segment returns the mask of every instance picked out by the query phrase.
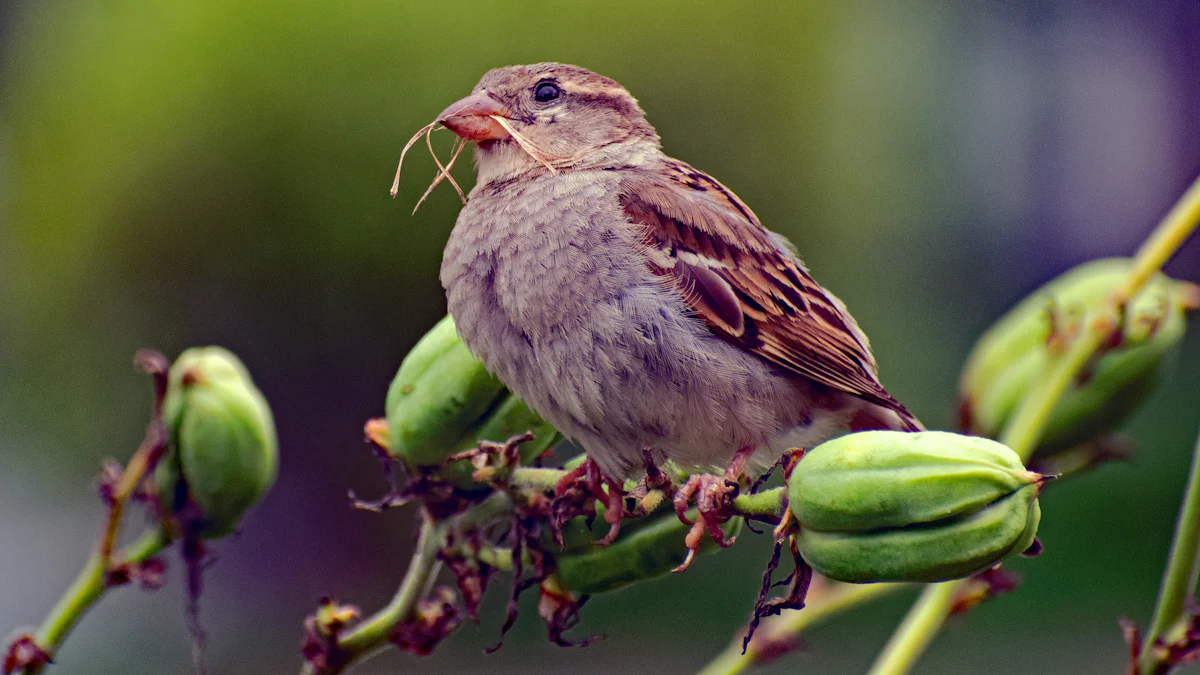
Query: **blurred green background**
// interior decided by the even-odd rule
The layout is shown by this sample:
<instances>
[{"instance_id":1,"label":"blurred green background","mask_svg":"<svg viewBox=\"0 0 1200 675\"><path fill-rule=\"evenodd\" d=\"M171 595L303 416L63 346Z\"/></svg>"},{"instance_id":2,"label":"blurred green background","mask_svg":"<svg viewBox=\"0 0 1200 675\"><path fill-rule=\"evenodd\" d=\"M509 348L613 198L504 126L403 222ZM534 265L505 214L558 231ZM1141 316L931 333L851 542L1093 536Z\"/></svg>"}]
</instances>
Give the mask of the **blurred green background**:
<instances>
[{"instance_id":1,"label":"blurred green background","mask_svg":"<svg viewBox=\"0 0 1200 675\"><path fill-rule=\"evenodd\" d=\"M578 63L615 78L639 98L670 153L716 175L798 246L817 278L845 300L872 339L888 388L933 427L951 424L958 369L975 336L1018 298L1049 277L1089 257L1130 253L1200 168L1200 7L1193 2L747 3L631 1L510 3L234 0L47 0L0 4L0 631L39 621L84 560L101 518L92 483L102 456L128 457L141 437L149 401L148 385L130 364L135 349L152 346L173 356L188 345L217 343L241 354L274 406L283 448L280 481L237 538L223 542L202 603L212 673L297 672L301 621L324 593L373 611L387 600L401 576L411 542L411 512L371 515L348 508L346 489L373 495L383 484L360 434L363 419L381 414L385 389L405 350L445 311L436 271L459 201L446 186L410 217L434 165L415 151L398 200L386 193L403 141L494 66L549 60ZM1200 331L1193 331L1174 376L1128 427L1142 445L1138 458L1056 486L1043 497L1045 556L1015 564L1027 580L1019 591L951 623L918 672L1122 672L1125 656L1117 617L1145 623L1151 611L1200 414ZM734 550L702 559L687 574L593 599L577 633L605 632L608 640L582 650L548 645L531 600L503 651L484 656L499 627L503 592L495 589L480 628L467 626L425 660L391 651L355 672L688 673L709 660L743 627L770 547L764 537L745 536ZM184 673L190 663L178 563L172 563L173 583L155 595L122 589L89 615L61 652L54 673ZM805 637L805 649L764 672L861 673L904 610L907 598L869 606ZM1200 246L1193 244L1171 264L1175 276L1200 280Z\"/></svg>"}]
</instances>

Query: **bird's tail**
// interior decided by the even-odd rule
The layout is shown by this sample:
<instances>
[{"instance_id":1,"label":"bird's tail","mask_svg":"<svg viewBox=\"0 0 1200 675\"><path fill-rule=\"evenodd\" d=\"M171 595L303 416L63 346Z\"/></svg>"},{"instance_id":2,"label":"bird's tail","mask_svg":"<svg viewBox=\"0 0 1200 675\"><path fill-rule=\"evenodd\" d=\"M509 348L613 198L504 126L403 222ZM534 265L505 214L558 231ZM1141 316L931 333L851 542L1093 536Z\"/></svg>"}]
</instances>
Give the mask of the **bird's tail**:
<instances>
[{"instance_id":1,"label":"bird's tail","mask_svg":"<svg viewBox=\"0 0 1200 675\"><path fill-rule=\"evenodd\" d=\"M865 402L863 406L851 421L850 430L854 432L873 430L892 430L912 432L926 431L926 427L904 406L896 400L889 398L883 403Z\"/></svg>"}]
</instances>

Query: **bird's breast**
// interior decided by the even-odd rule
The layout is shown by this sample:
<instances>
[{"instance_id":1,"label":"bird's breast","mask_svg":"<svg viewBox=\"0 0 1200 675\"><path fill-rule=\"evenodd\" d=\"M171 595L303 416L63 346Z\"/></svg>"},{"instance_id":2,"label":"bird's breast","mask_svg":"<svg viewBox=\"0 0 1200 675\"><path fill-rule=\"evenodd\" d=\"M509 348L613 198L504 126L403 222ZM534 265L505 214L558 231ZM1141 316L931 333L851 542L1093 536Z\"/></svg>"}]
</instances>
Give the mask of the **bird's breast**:
<instances>
[{"instance_id":1,"label":"bird's breast","mask_svg":"<svg viewBox=\"0 0 1200 675\"><path fill-rule=\"evenodd\" d=\"M612 303L631 288L652 281L649 273L635 252L631 239L634 234L607 180L597 181L591 176L548 176L505 186L497 191L477 190L463 210L446 246L441 277L454 313L456 305L481 301L488 295L507 320L533 334L582 328L579 323L592 320L596 308Z\"/></svg>"}]
</instances>

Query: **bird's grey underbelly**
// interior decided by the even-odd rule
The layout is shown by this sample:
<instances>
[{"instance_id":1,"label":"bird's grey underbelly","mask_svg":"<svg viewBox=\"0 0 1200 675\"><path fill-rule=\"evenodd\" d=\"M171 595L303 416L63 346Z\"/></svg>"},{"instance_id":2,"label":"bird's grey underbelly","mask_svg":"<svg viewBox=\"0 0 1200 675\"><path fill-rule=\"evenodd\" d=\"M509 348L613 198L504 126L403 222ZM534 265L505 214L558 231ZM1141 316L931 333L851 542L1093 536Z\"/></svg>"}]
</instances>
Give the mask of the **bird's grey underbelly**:
<instances>
[{"instance_id":1,"label":"bird's grey underbelly","mask_svg":"<svg viewBox=\"0 0 1200 675\"><path fill-rule=\"evenodd\" d=\"M543 207L518 219L503 211L499 202L473 193L447 244L441 275L449 306L465 343L485 365L549 422L582 445L609 475L626 476L640 468L643 447L688 467L722 468L738 448L749 446L765 448L753 464L769 464L784 446L810 435L827 437L838 420L818 419L814 429L806 411L811 386L712 334L701 320L688 314L680 296L650 272L630 240L636 235L617 204L604 203L603 189L569 186L548 186Z\"/></svg>"}]
</instances>

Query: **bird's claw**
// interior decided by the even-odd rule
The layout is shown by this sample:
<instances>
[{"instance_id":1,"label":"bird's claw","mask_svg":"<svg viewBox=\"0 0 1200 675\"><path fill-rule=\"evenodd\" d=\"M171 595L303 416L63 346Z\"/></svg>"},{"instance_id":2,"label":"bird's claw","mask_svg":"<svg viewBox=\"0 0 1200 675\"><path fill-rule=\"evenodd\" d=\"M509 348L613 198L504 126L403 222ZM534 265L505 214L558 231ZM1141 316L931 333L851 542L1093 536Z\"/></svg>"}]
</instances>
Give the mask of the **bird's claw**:
<instances>
[{"instance_id":1,"label":"bird's claw","mask_svg":"<svg viewBox=\"0 0 1200 675\"><path fill-rule=\"evenodd\" d=\"M709 474L697 474L690 477L676 493L673 499L676 513L680 520L691 527L685 539L688 552L683 562L671 571L679 574L690 567L702 543L706 533L720 548L727 548L735 542L736 537L728 537L721 526L735 515L732 506L740 490L739 483L727 476L717 476ZM698 513L694 521L687 516L688 507L694 496Z\"/></svg>"},{"instance_id":2,"label":"bird's claw","mask_svg":"<svg viewBox=\"0 0 1200 675\"><path fill-rule=\"evenodd\" d=\"M595 501L600 501L604 506L604 521L610 524L610 531L595 543L601 546L606 546L614 542L619 535L621 522L624 515L624 492L620 484L604 475L592 459L588 458L584 463L563 475L556 484L551 509L552 514L551 523L553 537L560 546L564 545L562 530L568 520L578 516L592 517L596 515Z\"/></svg>"}]
</instances>

